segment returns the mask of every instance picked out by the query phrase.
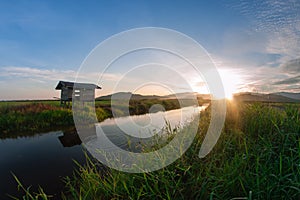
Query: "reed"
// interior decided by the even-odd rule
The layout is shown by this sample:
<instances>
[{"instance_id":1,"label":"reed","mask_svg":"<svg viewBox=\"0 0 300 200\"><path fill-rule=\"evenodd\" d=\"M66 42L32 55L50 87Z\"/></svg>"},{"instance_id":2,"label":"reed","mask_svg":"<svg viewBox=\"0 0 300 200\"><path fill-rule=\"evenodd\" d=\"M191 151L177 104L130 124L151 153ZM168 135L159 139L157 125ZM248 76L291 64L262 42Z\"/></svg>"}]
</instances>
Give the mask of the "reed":
<instances>
[{"instance_id":1,"label":"reed","mask_svg":"<svg viewBox=\"0 0 300 200\"><path fill-rule=\"evenodd\" d=\"M65 177L66 190L61 198L82 200L99 199L250 199L300 199L300 134L299 105L288 105L282 104L280 108L258 103L248 104L233 102L228 102L228 110L224 130L216 145L207 157L201 159L197 156L208 127L210 119L210 110L208 109L201 114L198 132L193 143L183 156L170 165L160 170L148 173L133 174L121 172L113 169L106 168L88 156L86 165L82 166L75 172L73 177Z\"/></svg>"},{"instance_id":2,"label":"reed","mask_svg":"<svg viewBox=\"0 0 300 200\"><path fill-rule=\"evenodd\" d=\"M151 173L131 174L109 169L102 171L89 159L87 166L81 166L74 177L67 177L66 182L68 189L67 197L74 199L197 199L299 199L300 195L300 137L299 106L283 105L282 109L262 104L243 104L235 102L228 102L228 111L224 130L217 144L207 157L201 159L197 157L200 146L207 129L210 118L209 109L202 114L199 126L199 131L192 146L182 157L172 164L160 170Z\"/></svg>"}]
</instances>

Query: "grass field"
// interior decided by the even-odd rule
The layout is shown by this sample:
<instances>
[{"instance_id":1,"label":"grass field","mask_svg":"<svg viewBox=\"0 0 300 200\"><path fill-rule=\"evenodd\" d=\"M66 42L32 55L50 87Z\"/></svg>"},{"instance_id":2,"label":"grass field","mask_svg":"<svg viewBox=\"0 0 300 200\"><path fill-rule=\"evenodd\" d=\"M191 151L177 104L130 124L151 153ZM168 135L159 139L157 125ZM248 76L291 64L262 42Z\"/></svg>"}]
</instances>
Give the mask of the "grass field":
<instances>
[{"instance_id":1,"label":"grass field","mask_svg":"<svg viewBox=\"0 0 300 200\"><path fill-rule=\"evenodd\" d=\"M106 168L99 168L99 164L87 157L87 164L80 167L73 177L65 178L67 190L63 194L63 199L300 199L300 121L299 104L281 104L280 108L258 103L242 103L228 102L226 122L222 134L213 150L209 155L202 159L197 156L210 121L210 113L209 109L202 113L199 125L198 133L191 147L182 157L172 164L160 170L154 172L138 174L130 174ZM29 193L23 198L35 199L39 198L48 199L45 193L41 192L36 194Z\"/></svg>"},{"instance_id":2,"label":"grass field","mask_svg":"<svg viewBox=\"0 0 300 200\"><path fill-rule=\"evenodd\" d=\"M69 108L60 106L60 101L54 101L48 100L46 101L28 101L6 102L0 102L0 137L15 137L12 133L19 132L26 132L27 135L33 135L37 132L41 132L48 130L59 129L64 126L74 126L74 124L71 105ZM118 102L114 106L114 114L119 117L129 115L143 114L147 113L152 105L159 104L163 106L167 110L178 109L180 106L177 100L160 100L152 99L150 100L129 101L129 106L124 102ZM96 115L99 122L111 117L113 117L110 101L106 100L101 101L95 101Z\"/></svg>"}]
</instances>

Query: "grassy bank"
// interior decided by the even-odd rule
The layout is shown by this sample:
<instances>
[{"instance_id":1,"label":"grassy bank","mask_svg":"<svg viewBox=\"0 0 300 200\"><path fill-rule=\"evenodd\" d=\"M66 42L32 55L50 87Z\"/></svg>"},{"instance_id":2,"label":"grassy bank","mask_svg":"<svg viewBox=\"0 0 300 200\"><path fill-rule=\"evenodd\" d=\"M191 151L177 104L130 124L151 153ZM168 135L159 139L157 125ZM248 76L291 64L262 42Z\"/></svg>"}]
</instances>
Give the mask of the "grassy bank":
<instances>
[{"instance_id":1,"label":"grassy bank","mask_svg":"<svg viewBox=\"0 0 300 200\"><path fill-rule=\"evenodd\" d=\"M71 108L60 107L59 101L25 101L21 102L0 102L0 137L13 136L12 134L19 132L30 132L33 134L38 131L51 130L65 126L74 126L73 116ZM177 100L158 100L154 99L152 100L148 100L130 101L129 106L123 102L114 105L114 112L119 116L124 116L128 115L128 110L130 115L137 114L143 114L148 112L152 105L159 104L163 106L167 110L178 109L180 106ZM96 109L95 109L98 121L102 121L113 116L111 106L109 101L96 101L95 104Z\"/></svg>"},{"instance_id":2,"label":"grassy bank","mask_svg":"<svg viewBox=\"0 0 300 200\"><path fill-rule=\"evenodd\" d=\"M155 172L139 174L129 174L110 169L104 172L99 170L95 164L90 161L87 166L81 167L79 172L73 178L67 178L66 186L68 190L66 199L228 199L240 197L240 199L300 199L300 118L298 106L283 105L281 109L259 104L241 104L229 103L226 122L223 132L217 144L209 155L203 159L198 159L198 153L211 116L209 111L202 113L199 132L194 142L185 155L169 166Z\"/></svg>"},{"instance_id":3,"label":"grassy bank","mask_svg":"<svg viewBox=\"0 0 300 200\"><path fill-rule=\"evenodd\" d=\"M43 103L29 103L27 104L9 106L5 106L0 107L0 132L3 134L9 134L13 132L17 132L32 131L32 132L49 128L56 126L72 125L73 122L71 109L64 109L54 105Z\"/></svg>"},{"instance_id":4,"label":"grassy bank","mask_svg":"<svg viewBox=\"0 0 300 200\"><path fill-rule=\"evenodd\" d=\"M229 102L224 130L216 145L209 155L202 159L198 157L199 150L210 121L210 109L201 114L198 133L192 145L183 156L172 164L160 170L151 173L131 174L105 168L89 158L86 165L81 167L73 176L65 178L66 190L61 198L67 199L187 199L300 199L300 120L299 105L291 105L283 104L275 107L257 103L248 104ZM27 193L28 199L52 199L43 192L35 194Z\"/></svg>"}]
</instances>

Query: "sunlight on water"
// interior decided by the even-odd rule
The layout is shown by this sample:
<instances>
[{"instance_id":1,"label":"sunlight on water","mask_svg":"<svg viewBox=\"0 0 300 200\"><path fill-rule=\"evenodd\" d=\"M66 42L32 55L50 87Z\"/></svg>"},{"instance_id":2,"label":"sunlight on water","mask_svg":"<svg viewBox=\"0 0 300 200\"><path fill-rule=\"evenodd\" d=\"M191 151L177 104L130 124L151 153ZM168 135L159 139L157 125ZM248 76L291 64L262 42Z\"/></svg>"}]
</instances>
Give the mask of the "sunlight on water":
<instances>
[{"instance_id":1,"label":"sunlight on water","mask_svg":"<svg viewBox=\"0 0 300 200\"><path fill-rule=\"evenodd\" d=\"M96 124L96 131L97 135L94 135L88 138L87 144L94 146L101 146L102 149L106 147L110 150L110 145L103 141L108 141L107 138L114 144L122 148L126 149L129 141L133 143L138 143L144 141L150 140L153 136L163 134L164 128L168 125L172 129L179 129L188 124L192 121L194 117L207 107L207 105L200 107L194 107L192 106L174 110L163 112L150 113L142 115L136 115L124 117L107 119L100 123Z\"/></svg>"}]
</instances>

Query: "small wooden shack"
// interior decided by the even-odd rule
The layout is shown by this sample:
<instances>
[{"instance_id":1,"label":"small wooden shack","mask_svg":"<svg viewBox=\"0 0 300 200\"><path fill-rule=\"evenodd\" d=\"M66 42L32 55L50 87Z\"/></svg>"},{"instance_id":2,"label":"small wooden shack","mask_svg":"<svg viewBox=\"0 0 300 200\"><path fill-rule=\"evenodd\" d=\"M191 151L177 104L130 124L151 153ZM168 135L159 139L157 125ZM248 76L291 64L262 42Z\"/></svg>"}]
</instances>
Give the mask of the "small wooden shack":
<instances>
[{"instance_id":1,"label":"small wooden shack","mask_svg":"<svg viewBox=\"0 0 300 200\"><path fill-rule=\"evenodd\" d=\"M61 90L61 96L60 101L61 99L61 105L69 105L72 100L73 97L83 102L89 102L94 101L95 97L95 89L102 89L98 85L86 83L78 83L63 81L59 81L55 89L57 90ZM75 84L75 88L74 90L74 86Z\"/></svg>"}]
</instances>

